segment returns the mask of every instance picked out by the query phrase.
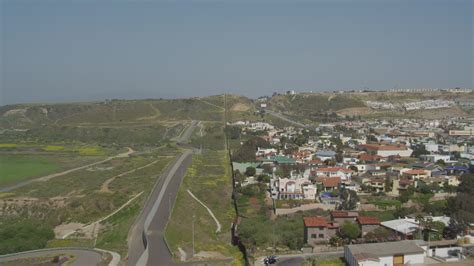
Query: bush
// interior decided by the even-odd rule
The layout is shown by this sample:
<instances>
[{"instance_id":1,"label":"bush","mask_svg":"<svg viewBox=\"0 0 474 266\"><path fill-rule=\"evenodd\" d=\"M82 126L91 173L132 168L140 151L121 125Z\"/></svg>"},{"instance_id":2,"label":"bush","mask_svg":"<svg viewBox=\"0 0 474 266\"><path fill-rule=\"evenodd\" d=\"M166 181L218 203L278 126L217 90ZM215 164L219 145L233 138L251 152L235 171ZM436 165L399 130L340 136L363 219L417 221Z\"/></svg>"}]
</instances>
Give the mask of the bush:
<instances>
[{"instance_id":1,"label":"bush","mask_svg":"<svg viewBox=\"0 0 474 266\"><path fill-rule=\"evenodd\" d=\"M2 224L0 227L0 254L4 254L20 252L24 251L44 248L49 240L54 239L54 233L51 227L37 221L25 220L19 222Z\"/></svg>"},{"instance_id":2,"label":"bush","mask_svg":"<svg viewBox=\"0 0 474 266\"><path fill-rule=\"evenodd\" d=\"M356 224L346 221L341 227L341 232L344 237L350 239L350 240L355 239L359 236L361 232L359 226Z\"/></svg>"}]
</instances>

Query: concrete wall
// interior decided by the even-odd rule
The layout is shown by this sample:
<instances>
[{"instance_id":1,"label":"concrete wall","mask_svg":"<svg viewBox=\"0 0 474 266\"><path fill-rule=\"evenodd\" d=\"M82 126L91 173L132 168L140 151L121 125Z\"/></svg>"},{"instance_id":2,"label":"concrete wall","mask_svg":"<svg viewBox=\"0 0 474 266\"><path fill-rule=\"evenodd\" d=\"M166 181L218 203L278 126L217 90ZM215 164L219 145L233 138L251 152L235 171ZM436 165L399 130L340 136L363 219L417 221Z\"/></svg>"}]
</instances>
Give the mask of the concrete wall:
<instances>
[{"instance_id":1,"label":"concrete wall","mask_svg":"<svg viewBox=\"0 0 474 266\"><path fill-rule=\"evenodd\" d=\"M305 242L311 245L325 243L332 237L336 235L336 229L330 229L322 227L305 227ZM316 234L316 238L312 238L312 234ZM322 234L322 237L320 237L320 234Z\"/></svg>"},{"instance_id":2,"label":"concrete wall","mask_svg":"<svg viewBox=\"0 0 474 266\"><path fill-rule=\"evenodd\" d=\"M423 253L421 253L419 254L405 255L404 263L407 264L420 264L424 263L424 257L425 257Z\"/></svg>"},{"instance_id":3,"label":"concrete wall","mask_svg":"<svg viewBox=\"0 0 474 266\"><path fill-rule=\"evenodd\" d=\"M428 256L432 256L434 255L440 257L447 257L449 256L448 252L451 251L457 250L462 251L462 247L446 247L442 248L435 248L435 252L433 255L433 248L430 248L428 251Z\"/></svg>"},{"instance_id":4,"label":"concrete wall","mask_svg":"<svg viewBox=\"0 0 474 266\"><path fill-rule=\"evenodd\" d=\"M362 224L361 229L362 236L365 236L368 232L372 232L376 229L380 227L380 225L363 225Z\"/></svg>"}]
</instances>

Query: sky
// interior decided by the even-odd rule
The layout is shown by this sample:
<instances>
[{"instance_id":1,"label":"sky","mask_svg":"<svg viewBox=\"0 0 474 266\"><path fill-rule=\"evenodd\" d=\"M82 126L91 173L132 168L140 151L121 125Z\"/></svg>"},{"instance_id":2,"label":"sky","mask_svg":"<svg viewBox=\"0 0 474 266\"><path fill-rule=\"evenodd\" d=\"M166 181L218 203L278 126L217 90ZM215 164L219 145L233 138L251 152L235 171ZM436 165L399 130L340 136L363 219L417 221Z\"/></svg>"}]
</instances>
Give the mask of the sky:
<instances>
[{"instance_id":1,"label":"sky","mask_svg":"<svg viewBox=\"0 0 474 266\"><path fill-rule=\"evenodd\" d=\"M73 0L0 0L0 105L33 102L81 101L125 98L129 99L152 98L178 98L233 93L255 97L293 89L297 91L322 91L364 89L473 87L473 0L397 1L393 0L327 1L231 1Z\"/></svg>"}]
</instances>

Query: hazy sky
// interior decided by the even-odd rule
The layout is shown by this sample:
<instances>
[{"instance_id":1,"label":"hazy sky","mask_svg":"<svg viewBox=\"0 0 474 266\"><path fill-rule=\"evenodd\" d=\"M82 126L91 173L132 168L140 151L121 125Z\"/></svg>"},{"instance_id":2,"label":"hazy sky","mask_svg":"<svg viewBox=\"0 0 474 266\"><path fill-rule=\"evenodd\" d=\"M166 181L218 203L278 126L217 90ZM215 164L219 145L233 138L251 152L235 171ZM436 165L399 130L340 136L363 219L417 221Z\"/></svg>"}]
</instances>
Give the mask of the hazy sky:
<instances>
[{"instance_id":1,"label":"hazy sky","mask_svg":"<svg viewBox=\"0 0 474 266\"><path fill-rule=\"evenodd\" d=\"M444 1L311 1L295 3L291 1L191 1L89 0L0 0L1 16L1 75L0 104L31 102L73 101L110 98L179 97L197 96L232 92L254 97L292 88L298 91L372 88L377 89L400 87L473 87L473 1L448 0Z\"/></svg>"}]
</instances>

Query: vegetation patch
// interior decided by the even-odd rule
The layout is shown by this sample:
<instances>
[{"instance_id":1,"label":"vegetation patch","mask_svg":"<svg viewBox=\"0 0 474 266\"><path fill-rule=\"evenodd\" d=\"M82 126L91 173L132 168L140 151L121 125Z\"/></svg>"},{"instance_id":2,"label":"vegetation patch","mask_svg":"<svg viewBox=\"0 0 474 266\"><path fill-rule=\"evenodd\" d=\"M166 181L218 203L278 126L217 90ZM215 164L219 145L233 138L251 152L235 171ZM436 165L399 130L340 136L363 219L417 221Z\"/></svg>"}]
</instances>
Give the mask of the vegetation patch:
<instances>
[{"instance_id":1,"label":"vegetation patch","mask_svg":"<svg viewBox=\"0 0 474 266\"><path fill-rule=\"evenodd\" d=\"M4 254L15 253L24 251L44 248L49 240L54 238L54 231L46 225L39 221L29 220L21 220L23 221L7 222L0 223L0 254Z\"/></svg>"},{"instance_id":2,"label":"vegetation patch","mask_svg":"<svg viewBox=\"0 0 474 266\"><path fill-rule=\"evenodd\" d=\"M48 174L53 173L61 168L57 163L44 157L35 156L9 155L2 155L0 158L0 186L6 185L19 182L32 177L36 177Z\"/></svg>"},{"instance_id":3,"label":"vegetation patch","mask_svg":"<svg viewBox=\"0 0 474 266\"><path fill-rule=\"evenodd\" d=\"M231 201L232 189L232 180L227 152L223 150L204 150L202 154L193 156L193 161L184 178L183 183L179 189L176 201L168 224L165 233L166 239L176 257L179 253L177 248L181 248L186 251L188 255L192 255L192 227L194 218L195 252L197 253L201 251L216 251L227 257L233 257L235 262L240 262L241 258L241 254L235 247L231 246L230 231L235 214ZM221 232L216 233L216 223L209 214L207 210L186 192L187 188L212 211L220 223L223 227Z\"/></svg>"}]
</instances>

